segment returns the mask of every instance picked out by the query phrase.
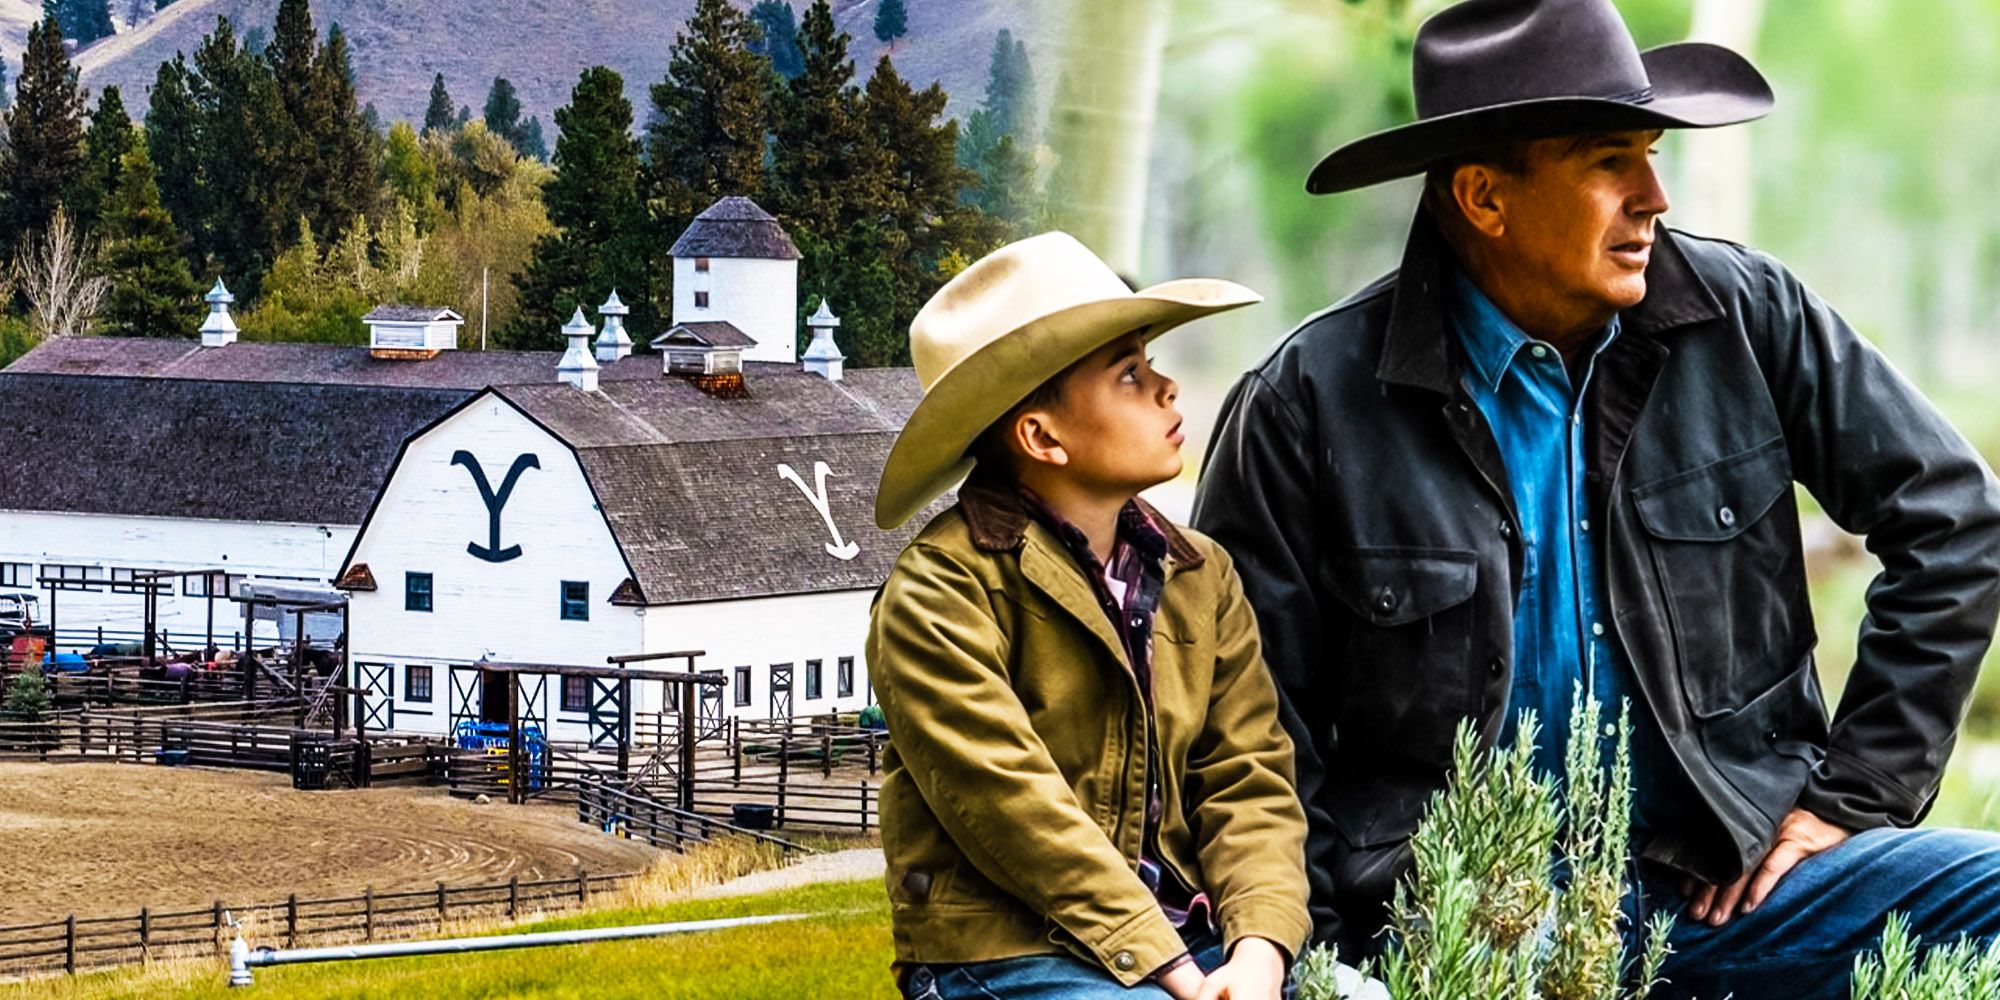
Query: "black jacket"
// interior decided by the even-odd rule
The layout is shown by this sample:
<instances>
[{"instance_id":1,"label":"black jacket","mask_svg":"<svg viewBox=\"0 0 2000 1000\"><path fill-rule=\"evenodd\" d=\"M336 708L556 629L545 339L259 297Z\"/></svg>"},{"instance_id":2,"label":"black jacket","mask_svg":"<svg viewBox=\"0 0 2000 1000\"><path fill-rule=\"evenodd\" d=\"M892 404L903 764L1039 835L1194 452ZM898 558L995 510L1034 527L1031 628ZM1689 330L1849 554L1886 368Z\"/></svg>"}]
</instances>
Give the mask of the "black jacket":
<instances>
[{"instance_id":1,"label":"black jacket","mask_svg":"<svg viewBox=\"0 0 2000 1000\"><path fill-rule=\"evenodd\" d=\"M1796 804L1849 829L1916 824L1932 803L2000 607L2000 486L1972 447L1864 340L1772 257L1735 245L1660 228L1648 271L1648 296L1621 316L1621 334L1599 358L1586 399L1590 518L1601 530L1613 635L1636 672L1638 692L1705 808L1643 845L1645 857L1717 883L1735 878L1767 850L1778 820ZM1304 322L1233 389L1210 446L1192 522L1232 552L1261 624L1266 659L1279 684L1312 830L1307 849L1317 939L1337 941L1345 954L1369 954L1394 883L1410 866L1408 838L1446 776L1455 726L1469 715L1490 746L1509 698L1513 615L1523 557L1501 452L1458 375L1464 360L1443 312L1448 249L1428 215L1420 211L1399 272ZM1818 682L1794 480L1804 485L1840 527L1864 536L1885 570L1870 588L1853 671L1831 726Z\"/></svg>"}]
</instances>

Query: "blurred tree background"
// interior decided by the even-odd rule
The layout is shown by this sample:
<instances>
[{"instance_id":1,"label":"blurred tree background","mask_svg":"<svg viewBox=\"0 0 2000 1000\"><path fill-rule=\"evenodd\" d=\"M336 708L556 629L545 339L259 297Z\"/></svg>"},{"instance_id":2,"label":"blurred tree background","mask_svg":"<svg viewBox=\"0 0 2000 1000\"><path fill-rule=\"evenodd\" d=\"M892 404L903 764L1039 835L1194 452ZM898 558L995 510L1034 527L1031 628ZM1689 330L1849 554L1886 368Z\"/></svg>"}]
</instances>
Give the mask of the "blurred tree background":
<instances>
[{"instance_id":1,"label":"blurred tree background","mask_svg":"<svg viewBox=\"0 0 2000 1000\"><path fill-rule=\"evenodd\" d=\"M1143 283L1184 275L1229 276L1266 293L1265 305L1216 318L1160 344L1161 364L1183 383L1191 468L1159 497L1168 510L1184 514L1208 430L1228 386L1297 322L1395 267L1417 200L1414 180L1321 199L1304 194L1304 178L1316 159L1344 141L1412 119L1408 50L1416 28L1444 0L1100 0L1058 54L1062 81L1051 108L1052 221L1076 231ZM1726 130L1669 134L1658 160L1674 206L1665 219L1672 226L1755 245L1785 261L1934 399L1990 460L2000 459L2000 400L1990 389L2000 373L2000 204L1982 187L2000 174L2000 133L1989 122L2000 101L2000 0L1617 0L1642 48L1690 38L1726 44L1749 56L1770 79L1779 101L1769 119ZM1850 664L1867 581L1880 569L1859 543L1830 526L1806 497L1814 599L1820 621L1820 662L1833 698ZM2000 826L2000 742L2000 680L1989 671L1935 821ZM1159 44L1134 53L1131 31L1106 39L1101 25L1149 22ZM1110 194L1063 186L1064 177L1121 177ZM1091 81L1120 78L1117 90Z\"/></svg>"}]
</instances>

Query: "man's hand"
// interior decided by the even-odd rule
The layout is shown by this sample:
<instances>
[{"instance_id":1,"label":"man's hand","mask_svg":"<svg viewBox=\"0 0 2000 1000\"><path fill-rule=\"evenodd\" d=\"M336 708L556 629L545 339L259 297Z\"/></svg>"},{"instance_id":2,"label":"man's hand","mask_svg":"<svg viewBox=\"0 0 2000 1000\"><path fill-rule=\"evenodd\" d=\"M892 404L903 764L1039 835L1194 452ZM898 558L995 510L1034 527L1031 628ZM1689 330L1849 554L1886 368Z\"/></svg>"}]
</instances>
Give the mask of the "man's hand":
<instances>
[{"instance_id":1,"label":"man's hand","mask_svg":"<svg viewBox=\"0 0 2000 1000\"><path fill-rule=\"evenodd\" d=\"M1286 975L1286 959L1280 948L1269 940L1259 937L1244 937L1236 943L1226 964L1208 976L1196 1000L1279 1000Z\"/></svg>"},{"instance_id":2,"label":"man's hand","mask_svg":"<svg viewBox=\"0 0 2000 1000\"><path fill-rule=\"evenodd\" d=\"M1720 928L1738 913L1753 912L1766 899L1780 880L1802 861L1842 843L1851 836L1850 831L1825 821L1805 810L1794 808L1779 825L1774 843L1761 864L1726 886L1699 885L1687 887L1692 898L1687 913L1695 921Z\"/></svg>"}]
</instances>

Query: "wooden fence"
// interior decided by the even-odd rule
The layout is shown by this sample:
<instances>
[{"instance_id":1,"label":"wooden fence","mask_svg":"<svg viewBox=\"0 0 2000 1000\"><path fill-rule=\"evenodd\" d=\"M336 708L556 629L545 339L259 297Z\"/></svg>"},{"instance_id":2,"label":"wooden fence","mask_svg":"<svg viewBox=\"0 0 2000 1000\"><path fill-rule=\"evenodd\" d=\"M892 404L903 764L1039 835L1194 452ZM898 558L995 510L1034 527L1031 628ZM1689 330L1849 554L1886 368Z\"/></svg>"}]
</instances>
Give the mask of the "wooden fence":
<instances>
[{"instance_id":1,"label":"wooden fence","mask_svg":"<svg viewBox=\"0 0 2000 1000\"><path fill-rule=\"evenodd\" d=\"M440 928L447 920L516 917L527 912L585 905L592 894L623 885L639 873L591 874L581 870L570 877L455 886L440 882L431 888L378 892L371 887L356 895L306 900L293 893L282 900L233 905L219 900L205 908L181 910L140 910L136 915L115 917L67 917L61 920L0 927L0 975L68 972L141 962L160 957L225 953L234 933L229 920L241 921L252 944L335 944L402 936Z\"/></svg>"}]
</instances>

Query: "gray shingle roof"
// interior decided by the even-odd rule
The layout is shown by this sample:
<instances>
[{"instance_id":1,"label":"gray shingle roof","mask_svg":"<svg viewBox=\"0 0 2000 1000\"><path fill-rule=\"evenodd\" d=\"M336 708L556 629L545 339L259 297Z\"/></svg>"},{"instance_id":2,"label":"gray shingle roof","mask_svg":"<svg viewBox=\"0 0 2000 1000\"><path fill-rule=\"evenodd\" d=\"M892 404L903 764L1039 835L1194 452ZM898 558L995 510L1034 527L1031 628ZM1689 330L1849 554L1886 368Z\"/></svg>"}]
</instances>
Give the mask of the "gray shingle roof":
<instances>
[{"instance_id":1,"label":"gray shingle roof","mask_svg":"<svg viewBox=\"0 0 2000 1000\"><path fill-rule=\"evenodd\" d=\"M425 360L375 359L365 346L294 343L239 342L218 348L204 348L195 340L143 338L61 337L45 341L5 369L9 373L41 373L181 379L448 388L476 391L490 385L555 382L561 351L483 351L447 350ZM600 367L600 380L661 378L658 358L629 357Z\"/></svg>"},{"instance_id":2,"label":"gray shingle roof","mask_svg":"<svg viewBox=\"0 0 2000 1000\"><path fill-rule=\"evenodd\" d=\"M798 260L802 256L779 222L747 197L732 196L721 199L699 214L669 250L673 257L704 257Z\"/></svg>"},{"instance_id":3,"label":"gray shingle roof","mask_svg":"<svg viewBox=\"0 0 2000 1000\"><path fill-rule=\"evenodd\" d=\"M757 346L755 339L727 321L704 321L677 324L651 342L653 346L668 344L691 344L720 348L745 348Z\"/></svg>"},{"instance_id":4,"label":"gray shingle roof","mask_svg":"<svg viewBox=\"0 0 2000 1000\"><path fill-rule=\"evenodd\" d=\"M264 384L15 373L0 373L0 509L348 525L359 525L405 437L430 423L469 395L461 390Z\"/></svg>"},{"instance_id":5,"label":"gray shingle roof","mask_svg":"<svg viewBox=\"0 0 2000 1000\"><path fill-rule=\"evenodd\" d=\"M792 369L783 375L749 379L749 398L719 401L674 378L604 385L599 393L580 393L562 386L508 387L497 391L574 447L617 541L650 605L876 587L883 581L902 547L928 519L928 513L889 533L873 527L873 497L882 462L919 394L915 375L907 369L858 371L839 383ZM841 542L859 547L851 560L828 553L834 537L806 495L778 466L788 467L807 490L818 490L817 462L827 465L826 496Z\"/></svg>"},{"instance_id":6,"label":"gray shingle roof","mask_svg":"<svg viewBox=\"0 0 2000 1000\"><path fill-rule=\"evenodd\" d=\"M379 304L363 317L363 322L415 322L426 323L442 319L463 321L463 317L447 307L437 306L390 304Z\"/></svg>"}]
</instances>

